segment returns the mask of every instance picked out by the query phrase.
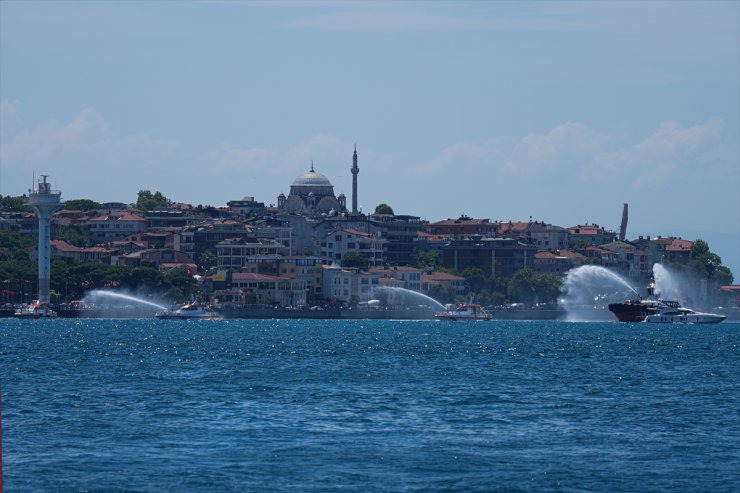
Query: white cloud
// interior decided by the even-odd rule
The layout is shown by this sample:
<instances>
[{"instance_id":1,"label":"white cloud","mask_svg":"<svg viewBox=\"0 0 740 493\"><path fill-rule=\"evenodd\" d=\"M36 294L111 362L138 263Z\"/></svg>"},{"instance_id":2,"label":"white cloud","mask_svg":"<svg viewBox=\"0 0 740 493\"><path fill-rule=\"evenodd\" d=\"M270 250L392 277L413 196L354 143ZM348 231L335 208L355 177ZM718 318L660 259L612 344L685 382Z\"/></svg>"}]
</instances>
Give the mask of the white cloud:
<instances>
[{"instance_id":1,"label":"white cloud","mask_svg":"<svg viewBox=\"0 0 740 493\"><path fill-rule=\"evenodd\" d=\"M128 187L134 190L141 186L160 169L173 167L169 160L179 146L173 141L154 139L144 135L117 136L109 128L104 118L93 108L85 108L65 123L51 121L41 124L36 129L21 128L13 132L4 132L0 144L0 167L2 171L2 187L4 193L17 193L25 188L25 184L33 173L42 171L53 176L55 180L69 177L65 188L72 195L81 196L87 193L94 194L102 200L105 194L115 196ZM20 104L3 104L3 122L8 118L8 109L19 110ZM17 113L17 121L22 121L22 113Z\"/></svg>"},{"instance_id":2,"label":"white cloud","mask_svg":"<svg viewBox=\"0 0 740 493\"><path fill-rule=\"evenodd\" d=\"M168 154L176 148L175 142L159 139L154 139L141 135L118 137L112 133L103 117L93 108L86 108L65 123L47 122L33 130L24 129L12 135L3 138L0 160L3 164L24 163L43 165L48 160L64 161L75 156L75 161L82 163L89 157L96 161L102 156L115 156L121 153L130 154L141 153Z\"/></svg>"},{"instance_id":3,"label":"white cloud","mask_svg":"<svg viewBox=\"0 0 740 493\"><path fill-rule=\"evenodd\" d=\"M286 151L256 147L250 148L239 148L224 144L215 150L208 153L207 160L219 170L224 171L242 170L246 172L260 172L276 175L307 172L313 160L317 171L325 170L327 167L334 166L339 162L346 162L349 158L348 150L350 145L341 141L338 137L331 135L317 135L304 142L300 142Z\"/></svg>"},{"instance_id":4,"label":"white cloud","mask_svg":"<svg viewBox=\"0 0 740 493\"><path fill-rule=\"evenodd\" d=\"M429 173L435 173L461 167L472 168L494 165L502 161L503 152L505 144L504 139L490 139L482 144L467 141L455 143L445 148L438 154L432 158L414 167L410 170L410 174L415 175L423 175Z\"/></svg>"},{"instance_id":5,"label":"white cloud","mask_svg":"<svg viewBox=\"0 0 740 493\"><path fill-rule=\"evenodd\" d=\"M506 162L506 168L522 173L541 172L550 169L557 169L571 166L582 161L597 152L604 138L580 123L565 123L556 127L546 134L530 134L524 137L518 145L514 148Z\"/></svg>"},{"instance_id":6,"label":"white cloud","mask_svg":"<svg viewBox=\"0 0 740 493\"><path fill-rule=\"evenodd\" d=\"M722 141L724 125L722 119L713 119L705 123L686 127L676 122L663 122L649 135L637 139L621 132L599 132L580 123L571 122L562 124L545 133L528 134L512 145L504 139L490 139L482 144L465 141L446 146L436 155L414 168L414 174L430 173L441 176L453 169L478 169L480 179L516 178L536 184L560 182L601 185L618 183L637 190L646 187L668 187L700 172L706 175L709 169L714 178L720 176L733 177L733 166L737 166L735 146Z\"/></svg>"}]
</instances>

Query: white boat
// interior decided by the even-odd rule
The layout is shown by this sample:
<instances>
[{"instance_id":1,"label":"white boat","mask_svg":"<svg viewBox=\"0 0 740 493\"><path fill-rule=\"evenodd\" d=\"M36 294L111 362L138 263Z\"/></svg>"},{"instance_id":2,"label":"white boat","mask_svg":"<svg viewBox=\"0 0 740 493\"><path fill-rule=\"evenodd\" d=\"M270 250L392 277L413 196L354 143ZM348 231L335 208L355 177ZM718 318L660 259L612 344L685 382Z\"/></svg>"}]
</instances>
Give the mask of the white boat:
<instances>
[{"instance_id":1,"label":"white boat","mask_svg":"<svg viewBox=\"0 0 740 493\"><path fill-rule=\"evenodd\" d=\"M464 303L466 304L452 305L446 305L446 310L443 312L438 312L433 316L438 319L449 320L490 320L493 318L491 314L485 311L485 310L481 305L470 303Z\"/></svg>"},{"instance_id":2,"label":"white boat","mask_svg":"<svg viewBox=\"0 0 740 493\"><path fill-rule=\"evenodd\" d=\"M26 305L18 309L14 314L14 318L27 319L52 319L57 318L57 313L51 309L49 305L38 300L34 300L31 304Z\"/></svg>"},{"instance_id":3,"label":"white boat","mask_svg":"<svg viewBox=\"0 0 740 493\"><path fill-rule=\"evenodd\" d=\"M660 312L645 316L644 322L651 323L685 323L706 324L722 322L727 316L710 313L697 312L688 308L682 307L678 302L661 300L660 305Z\"/></svg>"},{"instance_id":4,"label":"white boat","mask_svg":"<svg viewBox=\"0 0 740 493\"><path fill-rule=\"evenodd\" d=\"M159 319L176 319L180 320L195 319L208 319L219 320L223 318L222 315L214 311L209 307L199 302L193 302L181 306L175 310L167 310L161 311L155 314L155 317Z\"/></svg>"}]
</instances>

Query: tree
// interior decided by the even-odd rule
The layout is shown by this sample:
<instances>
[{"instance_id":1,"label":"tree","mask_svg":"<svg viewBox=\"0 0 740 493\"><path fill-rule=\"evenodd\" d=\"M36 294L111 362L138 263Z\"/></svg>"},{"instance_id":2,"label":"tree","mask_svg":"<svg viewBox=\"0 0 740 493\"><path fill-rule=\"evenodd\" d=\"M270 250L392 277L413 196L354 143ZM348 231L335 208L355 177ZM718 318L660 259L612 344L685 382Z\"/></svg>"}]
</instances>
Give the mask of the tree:
<instances>
[{"instance_id":1,"label":"tree","mask_svg":"<svg viewBox=\"0 0 740 493\"><path fill-rule=\"evenodd\" d=\"M217 257L211 250L207 250L200 254L198 261L198 265L200 269L204 272L213 267L217 264Z\"/></svg>"},{"instance_id":2,"label":"tree","mask_svg":"<svg viewBox=\"0 0 740 493\"><path fill-rule=\"evenodd\" d=\"M16 232L0 232L0 260L8 260L13 259L22 261L28 259L29 251L35 247L38 239L37 235L27 234L23 234Z\"/></svg>"},{"instance_id":3,"label":"tree","mask_svg":"<svg viewBox=\"0 0 740 493\"><path fill-rule=\"evenodd\" d=\"M525 268L516 272L509 281L508 286L508 292L511 299L522 302L539 302L543 303L548 302L555 301L560 293L561 281L559 277L549 274L541 274L531 269Z\"/></svg>"},{"instance_id":4,"label":"tree","mask_svg":"<svg viewBox=\"0 0 740 493\"><path fill-rule=\"evenodd\" d=\"M165 284L170 286L168 293L176 295L177 296L170 296L177 301L183 301L193 293L196 283L195 279L188 275L186 268L178 268L170 271L165 274L164 277Z\"/></svg>"},{"instance_id":5,"label":"tree","mask_svg":"<svg viewBox=\"0 0 740 493\"><path fill-rule=\"evenodd\" d=\"M731 270L723 265L719 255L712 253L707 242L698 238L693 244L689 253L689 260L686 268L694 275L700 279L705 279L719 286L726 284L730 284L734 281Z\"/></svg>"},{"instance_id":6,"label":"tree","mask_svg":"<svg viewBox=\"0 0 740 493\"><path fill-rule=\"evenodd\" d=\"M122 280L125 286L131 289L136 289L144 287L151 289L159 289L165 284L163 274L156 269L157 268L140 266L134 268L127 272L123 280Z\"/></svg>"},{"instance_id":7,"label":"tree","mask_svg":"<svg viewBox=\"0 0 740 493\"><path fill-rule=\"evenodd\" d=\"M26 204L26 196L4 196L0 195L0 209L17 212L30 212L31 210Z\"/></svg>"},{"instance_id":8,"label":"tree","mask_svg":"<svg viewBox=\"0 0 740 493\"><path fill-rule=\"evenodd\" d=\"M419 251L417 254L417 259L416 266L420 269L426 271L430 270L434 271L438 269L440 265L439 257L436 251Z\"/></svg>"},{"instance_id":9,"label":"tree","mask_svg":"<svg viewBox=\"0 0 740 493\"><path fill-rule=\"evenodd\" d=\"M366 256L355 252L347 252L343 257L340 265L345 268L357 268L361 270L367 270L369 265L369 261Z\"/></svg>"},{"instance_id":10,"label":"tree","mask_svg":"<svg viewBox=\"0 0 740 493\"><path fill-rule=\"evenodd\" d=\"M160 192L158 191L153 194L148 190L140 190L138 193L138 198L136 204L136 208L140 210L151 210L168 207L171 205L171 201Z\"/></svg>"},{"instance_id":11,"label":"tree","mask_svg":"<svg viewBox=\"0 0 740 493\"><path fill-rule=\"evenodd\" d=\"M375 214L394 215L394 211L393 210L389 205L385 203L380 203L375 209Z\"/></svg>"},{"instance_id":12,"label":"tree","mask_svg":"<svg viewBox=\"0 0 740 493\"><path fill-rule=\"evenodd\" d=\"M477 267L467 267L462 273L462 275L466 280L469 292L476 293L480 291L484 287L486 280L485 275L481 269Z\"/></svg>"},{"instance_id":13,"label":"tree","mask_svg":"<svg viewBox=\"0 0 740 493\"><path fill-rule=\"evenodd\" d=\"M93 237L90 231L79 226L69 224L71 225L66 225L61 228L58 234L58 238L72 245L82 248L89 247L94 245Z\"/></svg>"},{"instance_id":14,"label":"tree","mask_svg":"<svg viewBox=\"0 0 740 493\"><path fill-rule=\"evenodd\" d=\"M101 204L92 200L88 199L74 199L65 201L64 208L68 210L74 210L83 211L96 210L101 208Z\"/></svg>"}]
</instances>

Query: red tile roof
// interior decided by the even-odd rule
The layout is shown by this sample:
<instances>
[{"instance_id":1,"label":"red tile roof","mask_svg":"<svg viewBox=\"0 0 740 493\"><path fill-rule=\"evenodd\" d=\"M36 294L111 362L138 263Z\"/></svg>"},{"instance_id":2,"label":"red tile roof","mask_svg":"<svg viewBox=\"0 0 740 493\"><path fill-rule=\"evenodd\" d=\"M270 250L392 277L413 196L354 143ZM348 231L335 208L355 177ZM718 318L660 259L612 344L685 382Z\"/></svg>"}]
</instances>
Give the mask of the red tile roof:
<instances>
[{"instance_id":1,"label":"red tile roof","mask_svg":"<svg viewBox=\"0 0 740 493\"><path fill-rule=\"evenodd\" d=\"M268 281L270 282L286 280L287 279L278 276L274 276L262 274L252 273L235 273L231 275L233 281L250 281L248 280L257 281Z\"/></svg>"},{"instance_id":2,"label":"red tile roof","mask_svg":"<svg viewBox=\"0 0 740 493\"><path fill-rule=\"evenodd\" d=\"M439 281L437 282L445 281L465 281L464 277L459 276L443 272L435 272L431 274L426 274L422 275L422 281L427 282Z\"/></svg>"}]
</instances>

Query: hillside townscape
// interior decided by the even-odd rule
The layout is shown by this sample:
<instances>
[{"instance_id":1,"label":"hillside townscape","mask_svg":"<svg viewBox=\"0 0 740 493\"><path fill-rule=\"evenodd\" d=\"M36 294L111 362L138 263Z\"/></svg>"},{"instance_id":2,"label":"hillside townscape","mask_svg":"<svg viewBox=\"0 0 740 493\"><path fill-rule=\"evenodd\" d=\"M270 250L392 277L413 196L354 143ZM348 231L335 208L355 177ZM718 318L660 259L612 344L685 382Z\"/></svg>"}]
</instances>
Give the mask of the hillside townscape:
<instances>
[{"instance_id":1,"label":"hillside townscape","mask_svg":"<svg viewBox=\"0 0 740 493\"><path fill-rule=\"evenodd\" d=\"M335 197L331 181L312 167L293 181L288 197L281 193L273 205L248 197L229 201L221 207L186 204L149 190L140 190L135 203L100 203L87 199L66 200L51 220L51 301L63 304L82 298L93 289L111 289L139 293L176 303L197 297L218 306L267 305L286 308L353 306L378 298L379 288L400 288L423 294L443 304L474 298L480 303L498 307L556 305L568 271L583 265L599 265L639 286L648 285L656 262L670 267L701 287L702 296L694 303L737 305L737 294L732 273L704 240L656 236L626 237L627 204L620 233L592 224L556 225L537 219L506 222L463 215L434 221L422 220L420 216L394 214L392 206L380 203L370 215L357 210L357 156L355 151L353 166L353 195L350 207L344 194ZM23 196L0 196L0 304L28 303L37 293L38 222Z\"/></svg>"}]
</instances>

